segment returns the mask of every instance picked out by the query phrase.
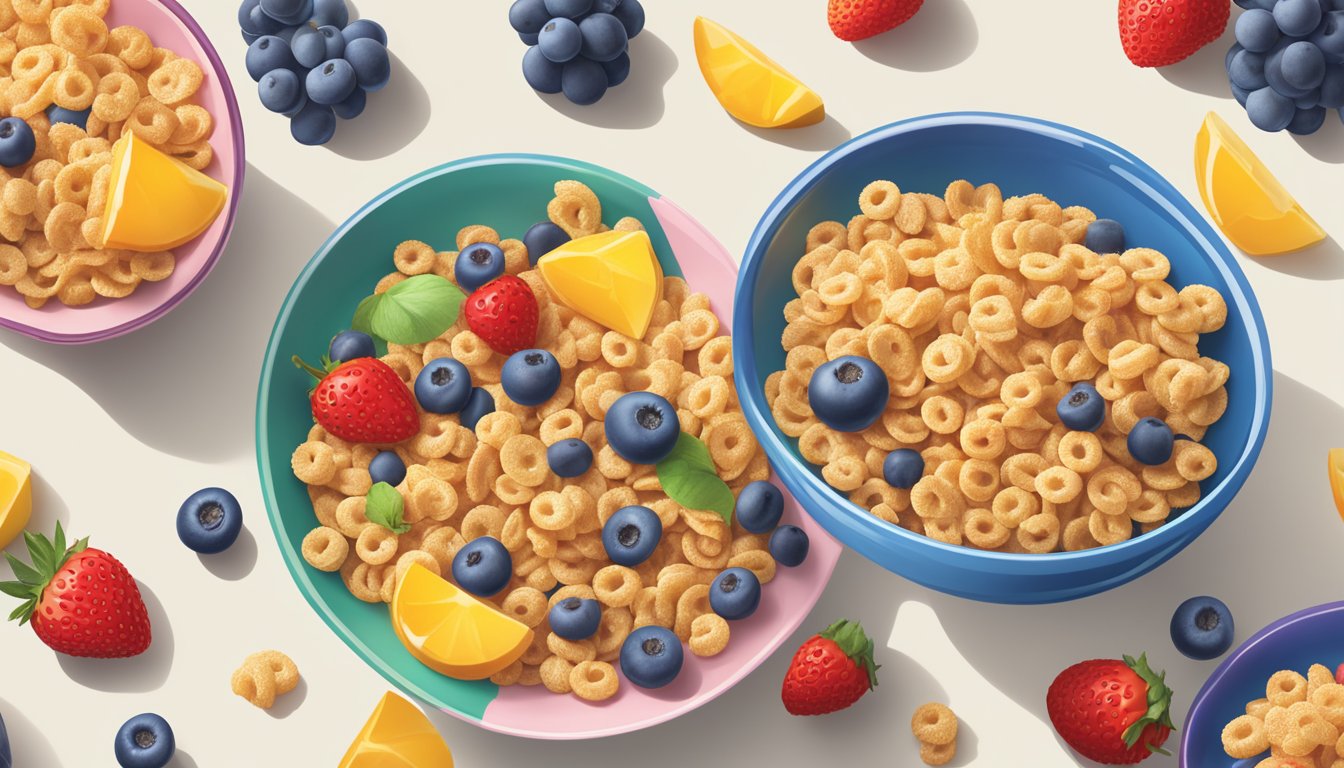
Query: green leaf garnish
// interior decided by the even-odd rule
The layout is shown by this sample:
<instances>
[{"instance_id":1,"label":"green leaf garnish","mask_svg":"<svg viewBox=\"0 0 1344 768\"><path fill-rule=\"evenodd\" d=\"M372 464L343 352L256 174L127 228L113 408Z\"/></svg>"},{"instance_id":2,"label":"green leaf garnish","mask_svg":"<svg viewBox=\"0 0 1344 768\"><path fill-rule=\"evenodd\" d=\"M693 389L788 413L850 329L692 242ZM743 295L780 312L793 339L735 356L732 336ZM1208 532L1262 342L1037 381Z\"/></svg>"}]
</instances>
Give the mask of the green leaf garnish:
<instances>
[{"instance_id":1,"label":"green leaf garnish","mask_svg":"<svg viewBox=\"0 0 1344 768\"><path fill-rule=\"evenodd\" d=\"M427 342L439 336L456 322L466 295L461 289L445 278L431 273L409 277L382 293L368 296L358 304L352 323L352 328L397 344L407 345Z\"/></svg>"},{"instance_id":2,"label":"green leaf garnish","mask_svg":"<svg viewBox=\"0 0 1344 768\"><path fill-rule=\"evenodd\" d=\"M58 521L54 541L41 534L25 531L24 538L31 565L20 560L8 552L4 553L4 557L11 566L17 581L0 582L0 593L23 601L9 616L9 620L18 620L22 626L30 620L47 586L55 575L70 557L88 548L88 538L81 539L69 546L62 526Z\"/></svg>"},{"instance_id":3,"label":"green leaf garnish","mask_svg":"<svg viewBox=\"0 0 1344 768\"><path fill-rule=\"evenodd\" d=\"M665 493L680 505L689 509L713 511L719 514L727 524L731 524L735 501L732 491L719 476L708 449L700 439L682 431L670 454L656 465L657 476Z\"/></svg>"},{"instance_id":4,"label":"green leaf garnish","mask_svg":"<svg viewBox=\"0 0 1344 768\"><path fill-rule=\"evenodd\" d=\"M373 485L366 498L365 516L369 521L388 529L398 535L406 533L411 529L411 525L403 521L404 505L402 494L386 482L380 482Z\"/></svg>"}]
</instances>

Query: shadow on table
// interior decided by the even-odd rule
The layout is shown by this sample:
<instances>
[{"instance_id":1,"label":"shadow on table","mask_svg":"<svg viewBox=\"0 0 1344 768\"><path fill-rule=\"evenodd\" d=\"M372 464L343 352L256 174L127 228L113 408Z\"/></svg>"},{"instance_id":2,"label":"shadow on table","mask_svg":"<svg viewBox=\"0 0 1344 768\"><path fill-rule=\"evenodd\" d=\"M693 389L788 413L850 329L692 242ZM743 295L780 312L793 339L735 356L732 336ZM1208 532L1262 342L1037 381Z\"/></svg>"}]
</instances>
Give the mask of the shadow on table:
<instances>
[{"instance_id":1,"label":"shadow on table","mask_svg":"<svg viewBox=\"0 0 1344 768\"><path fill-rule=\"evenodd\" d=\"M334 138L324 146L337 154L353 160L370 161L385 158L404 148L417 138L427 127L431 116L431 104L427 90L400 58L391 54L391 79L383 90L369 94L366 110L353 120L339 120Z\"/></svg>"},{"instance_id":2,"label":"shadow on table","mask_svg":"<svg viewBox=\"0 0 1344 768\"><path fill-rule=\"evenodd\" d=\"M537 93L537 97L557 111L577 121L599 127L615 129L639 129L652 127L662 119L666 109L664 89L679 65L675 52L658 36L647 29L630 42L631 71L626 81L608 90L605 96L595 104L583 106L573 104L562 94L545 94Z\"/></svg>"},{"instance_id":3,"label":"shadow on table","mask_svg":"<svg viewBox=\"0 0 1344 768\"><path fill-rule=\"evenodd\" d=\"M167 765L167 768L199 768L197 761L185 750L178 748L173 757Z\"/></svg>"},{"instance_id":4,"label":"shadow on table","mask_svg":"<svg viewBox=\"0 0 1344 768\"><path fill-rule=\"evenodd\" d=\"M138 656L126 659L102 659L78 658L62 655L57 656L58 662L65 674L75 683L94 690L117 693L145 693L159 690L166 681L171 670L175 647L173 631L164 607L157 595L142 582L137 582L151 623L152 641L150 647Z\"/></svg>"},{"instance_id":5,"label":"shadow on table","mask_svg":"<svg viewBox=\"0 0 1344 768\"><path fill-rule=\"evenodd\" d=\"M1294 135L1293 139L1307 152L1317 159L1328 163L1337 164L1344 163L1344 127L1340 123L1337 110L1329 110L1327 116L1325 125L1315 133L1307 136L1300 136Z\"/></svg>"},{"instance_id":6,"label":"shadow on table","mask_svg":"<svg viewBox=\"0 0 1344 768\"><path fill-rule=\"evenodd\" d=\"M0 337L0 343L65 377L88 394L128 433L153 449L201 462L217 462L248 453L252 447L254 406L260 363L278 308L297 273L331 231L334 225L307 203L251 165L231 242L211 275L191 297L160 321L126 336L87 346L55 346L11 334Z\"/></svg>"},{"instance_id":7,"label":"shadow on table","mask_svg":"<svg viewBox=\"0 0 1344 768\"><path fill-rule=\"evenodd\" d=\"M31 766L46 768L61 768L61 763L51 743L39 728L16 706L0 697L0 715L3 719L8 734L14 765L20 768Z\"/></svg>"},{"instance_id":8,"label":"shadow on table","mask_svg":"<svg viewBox=\"0 0 1344 768\"><path fill-rule=\"evenodd\" d=\"M1344 278L1344 249L1332 236L1315 245L1297 252L1282 255L1260 257L1253 259L1258 266L1302 278L1314 280L1335 280Z\"/></svg>"},{"instance_id":9,"label":"shadow on table","mask_svg":"<svg viewBox=\"0 0 1344 768\"><path fill-rule=\"evenodd\" d=\"M224 552L213 554L197 554L198 559L205 568L218 578L227 581L238 581L250 574L258 560L258 547L255 537L247 527L243 527L236 542Z\"/></svg>"},{"instance_id":10,"label":"shadow on table","mask_svg":"<svg viewBox=\"0 0 1344 768\"><path fill-rule=\"evenodd\" d=\"M1226 54L1234 43L1234 24L1230 23L1223 35L1184 60L1168 66L1157 68L1157 72L1171 83L1188 91L1230 100L1233 98L1225 64ZM1233 102L1233 107L1241 108Z\"/></svg>"},{"instance_id":11,"label":"shadow on table","mask_svg":"<svg viewBox=\"0 0 1344 768\"><path fill-rule=\"evenodd\" d=\"M966 0L938 0L925 4L915 16L898 28L871 38L853 43L855 50L877 63L897 69L915 72L927 72L947 69L968 59L974 52L978 44L978 28L974 16Z\"/></svg>"},{"instance_id":12,"label":"shadow on table","mask_svg":"<svg viewBox=\"0 0 1344 768\"><path fill-rule=\"evenodd\" d=\"M851 131L839 122L832 115L827 114L823 121L814 125L796 128L761 128L737 122L743 129L764 140L796 149L808 151L827 151L850 139L852 135Z\"/></svg>"}]
</instances>

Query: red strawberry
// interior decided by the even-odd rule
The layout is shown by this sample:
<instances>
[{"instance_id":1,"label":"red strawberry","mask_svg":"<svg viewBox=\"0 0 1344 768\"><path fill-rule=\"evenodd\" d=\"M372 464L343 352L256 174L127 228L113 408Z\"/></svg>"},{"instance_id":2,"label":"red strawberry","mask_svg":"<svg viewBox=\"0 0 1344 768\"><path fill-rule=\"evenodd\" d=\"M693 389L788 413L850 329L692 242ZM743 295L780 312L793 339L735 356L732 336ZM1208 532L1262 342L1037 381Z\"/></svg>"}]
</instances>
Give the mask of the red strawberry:
<instances>
[{"instance_id":1,"label":"red strawberry","mask_svg":"<svg viewBox=\"0 0 1344 768\"><path fill-rule=\"evenodd\" d=\"M470 330L486 342L489 347L500 354L507 355L530 348L535 344L539 312L536 299L527 283L515 276L507 275L498 278L479 288L468 297L463 310Z\"/></svg>"},{"instance_id":2,"label":"red strawberry","mask_svg":"<svg viewBox=\"0 0 1344 768\"><path fill-rule=\"evenodd\" d=\"M1337 668L1335 672L1335 678L1336 682L1340 684L1344 684L1344 664L1340 664Z\"/></svg>"},{"instance_id":3,"label":"red strawberry","mask_svg":"<svg viewBox=\"0 0 1344 768\"><path fill-rule=\"evenodd\" d=\"M1222 35L1229 21L1230 0L1120 0L1118 13L1121 42L1127 56L1133 64L1142 67L1162 67L1181 61Z\"/></svg>"},{"instance_id":4,"label":"red strawberry","mask_svg":"<svg viewBox=\"0 0 1344 768\"><path fill-rule=\"evenodd\" d=\"M1122 660L1094 660L1081 662L1063 671L1050 686L1047 696L1047 711L1057 732L1066 743L1084 757L1108 765L1138 764L1155 752L1170 754L1160 748L1173 729L1170 713L1172 692L1165 683L1165 673L1155 674L1149 667L1144 654L1137 661L1126 655Z\"/></svg>"},{"instance_id":5,"label":"red strawberry","mask_svg":"<svg viewBox=\"0 0 1344 768\"><path fill-rule=\"evenodd\" d=\"M415 399L408 387L387 364L376 358L359 358L322 370L314 368L295 356L293 362L319 380L310 397L312 413L315 421L333 435L350 442L384 444L400 442L418 434L419 418Z\"/></svg>"},{"instance_id":6,"label":"red strawberry","mask_svg":"<svg viewBox=\"0 0 1344 768\"><path fill-rule=\"evenodd\" d=\"M828 21L834 35L844 41L858 41L886 32L908 21L921 7L924 0L829 0Z\"/></svg>"},{"instance_id":7,"label":"red strawberry","mask_svg":"<svg viewBox=\"0 0 1344 768\"><path fill-rule=\"evenodd\" d=\"M815 715L831 713L849 707L877 684L873 655L874 645L857 622L841 620L805 642L795 654L783 682L782 697L786 710L792 715Z\"/></svg>"},{"instance_id":8,"label":"red strawberry","mask_svg":"<svg viewBox=\"0 0 1344 768\"><path fill-rule=\"evenodd\" d=\"M8 618L31 624L39 639L54 651L71 656L97 658L119 658L135 656L145 651L152 643L150 622L136 582L122 564L106 552L88 547L88 538L82 539L67 548L65 533L58 522L53 542L40 534L24 533L31 566L9 554L4 554L19 581L0 583L0 591L24 601Z\"/></svg>"}]
</instances>

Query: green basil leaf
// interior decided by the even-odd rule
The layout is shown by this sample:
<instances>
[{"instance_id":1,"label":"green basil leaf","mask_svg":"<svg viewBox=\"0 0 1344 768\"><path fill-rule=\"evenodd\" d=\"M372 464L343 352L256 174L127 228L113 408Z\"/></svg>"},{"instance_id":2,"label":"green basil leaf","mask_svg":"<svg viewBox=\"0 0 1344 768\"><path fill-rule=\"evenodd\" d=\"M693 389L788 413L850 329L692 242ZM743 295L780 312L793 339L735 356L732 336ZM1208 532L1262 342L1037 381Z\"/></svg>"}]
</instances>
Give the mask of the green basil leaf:
<instances>
[{"instance_id":1,"label":"green basil leaf","mask_svg":"<svg viewBox=\"0 0 1344 768\"><path fill-rule=\"evenodd\" d=\"M370 521L400 535L410 530L411 526L403 521L404 503L400 492L386 482L381 482L372 486L366 498L365 516Z\"/></svg>"},{"instance_id":2,"label":"green basil leaf","mask_svg":"<svg viewBox=\"0 0 1344 768\"><path fill-rule=\"evenodd\" d=\"M656 466L657 475L664 492L676 502L689 509L713 511L719 514L727 524L731 524L735 501L732 491L719 476L707 447L696 437L684 432L679 435L678 440L671 453Z\"/></svg>"},{"instance_id":3,"label":"green basil leaf","mask_svg":"<svg viewBox=\"0 0 1344 768\"><path fill-rule=\"evenodd\" d=\"M411 277L391 287L366 309L372 334L392 343L407 345L427 342L437 337L455 323L466 296L458 287L443 277L431 273ZM360 319L360 309L365 309L366 298L356 313L356 321Z\"/></svg>"},{"instance_id":4,"label":"green basil leaf","mask_svg":"<svg viewBox=\"0 0 1344 768\"><path fill-rule=\"evenodd\" d=\"M356 310L351 326L353 330L372 335L372 316L375 309L381 302L384 294L375 294L367 297L361 301Z\"/></svg>"}]
</instances>

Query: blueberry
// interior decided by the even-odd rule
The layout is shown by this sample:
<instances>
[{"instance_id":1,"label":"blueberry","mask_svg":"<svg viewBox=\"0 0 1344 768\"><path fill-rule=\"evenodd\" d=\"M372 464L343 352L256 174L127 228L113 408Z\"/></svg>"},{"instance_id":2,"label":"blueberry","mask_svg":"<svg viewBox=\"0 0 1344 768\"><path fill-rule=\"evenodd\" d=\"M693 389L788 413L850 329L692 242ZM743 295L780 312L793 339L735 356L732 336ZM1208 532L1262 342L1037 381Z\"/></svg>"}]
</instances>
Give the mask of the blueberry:
<instances>
[{"instance_id":1,"label":"blueberry","mask_svg":"<svg viewBox=\"0 0 1344 768\"><path fill-rule=\"evenodd\" d=\"M1265 75L1268 85L1277 93L1290 99L1295 99L1305 95L1309 89L1302 89L1293 85L1285 78L1282 65L1284 52L1290 43L1289 41L1282 41L1280 46L1270 53L1265 64Z\"/></svg>"},{"instance_id":2,"label":"blueberry","mask_svg":"<svg viewBox=\"0 0 1344 768\"><path fill-rule=\"evenodd\" d=\"M639 0L624 0L610 12L619 19L625 28L629 39L633 39L640 34L645 25L645 11Z\"/></svg>"},{"instance_id":3,"label":"blueberry","mask_svg":"<svg viewBox=\"0 0 1344 768\"><path fill-rule=\"evenodd\" d=\"M544 7L551 17L561 17L571 19L576 19L590 12L593 4L593 0L544 0Z\"/></svg>"},{"instance_id":4,"label":"blueberry","mask_svg":"<svg viewBox=\"0 0 1344 768\"><path fill-rule=\"evenodd\" d=\"M1085 247L1099 254L1122 253L1126 247L1126 240L1124 227L1117 221L1110 219L1096 219L1088 225L1085 236Z\"/></svg>"},{"instance_id":5,"label":"blueberry","mask_svg":"<svg viewBox=\"0 0 1344 768\"><path fill-rule=\"evenodd\" d=\"M1214 659L1224 654L1231 647L1235 633L1234 621L1229 609L1221 600L1207 595L1187 599L1175 610L1170 623L1171 638L1178 651L1189 658L1202 661Z\"/></svg>"},{"instance_id":6,"label":"blueberry","mask_svg":"<svg viewBox=\"0 0 1344 768\"><path fill-rule=\"evenodd\" d=\"M1249 51L1243 51L1234 58L1228 73L1230 81L1233 85L1248 91L1252 91L1268 86L1265 73L1266 56L1261 53L1256 53Z\"/></svg>"},{"instance_id":7,"label":"blueberry","mask_svg":"<svg viewBox=\"0 0 1344 768\"><path fill-rule=\"evenodd\" d=\"M553 18L544 25L538 35L538 48L545 57L554 63L566 63L576 58L579 54L582 44L582 36L576 23L567 18Z\"/></svg>"},{"instance_id":8,"label":"blueberry","mask_svg":"<svg viewBox=\"0 0 1344 768\"><path fill-rule=\"evenodd\" d=\"M243 39L246 44L250 46L254 42L262 36L260 35L248 32L244 30L241 33ZM0 768L5 768L2 764Z\"/></svg>"},{"instance_id":9,"label":"blueberry","mask_svg":"<svg viewBox=\"0 0 1344 768\"><path fill-rule=\"evenodd\" d=\"M606 71L601 64L585 58L577 58L565 64L562 74L562 90L566 98L574 104L584 106L594 104L603 97L608 87Z\"/></svg>"},{"instance_id":10,"label":"blueberry","mask_svg":"<svg viewBox=\"0 0 1344 768\"><path fill-rule=\"evenodd\" d=\"M1249 92L1233 84L1230 87L1236 101L1243 107L1245 107L1249 96Z\"/></svg>"},{"instance_id":11,"label":"blueberry","mask_svg":"<svg viewBox=\"0 0 1344 768\"><path fill-rule=\"evenodd\" d=\"M317 104L309 100L291 119L291 133L294 139L300 143L311 146L325 144L334 136L336 125L336 118L331 107Z\"/></svg>"},{"instance_id":12,"label":"blueberry","mask_svg":"<svg viewBox=\"0 0 1344 768\"><path fill-rule=\"evenodd\" d=\"M249 28L258 35L278 35L287 25L268 16L258 4L250 9L249 16Z\"/></svg>"},{"instance_id":13,"label":"blueberry","mask_svg":"<svg viewBox=\"0 0 1344 768\"><path fill-rule=\"evenodd\" d=\"M602 540L606 554L613 563L629 567L638 566L647 560L656 548L662 536L662 523L657 514L647 507L634 505L620 508L608 518L602 529Z\"/></svg>"},{"instance_id":14,"label":"blueberry","mask_svg":"<svg viewBox=\"0 0 1344 768\"><path fill-rule=\"evenodd\" d=\"M925 467L925 462L922 456L918 451L907 448L900 448L890 452L884 460L883 467L883 475L886 482L893 487L907 490L911 488L922 478Z\"/></svg>"},{"instance_id":15,"label":"blueberry","mask_svg":"<svg viewBox=\"0 0 1344 768\"><path fill-rule=\"evenodd\" d=\"M260 0L260 10L269 17L285 25L295 25L304 23L312 16L313 8L313 0Z\"/></svg>"},{"instance_id":16,"label":"blueberry","mask_svg":"<svg viewBox=\"0 0 1344 768\"><path fill-rule=\"evenodd\" d=\"M510 25L517 33L536 35L541 29L553 16L546 8L545 0L516 0L510 8L508 15Z\"/></svg>"},{"instance_id":17,"label":"blueberry","mask_svg":"<svg viewBox=\"0 0 1344 768\"><path fill-rule=\"evenodd\" d=\"M1286 35L1294 37L1304 37L1312 33L1320 22L1322 15L1322 9L1318 0L1280 0L1273 8L1272 15L1279 29Z\"/></svg>"},{"instance_id":18,"label":"blueberry","mask_svg":"<svg viewBox=\"0 0 1344 768\"><path fill-rule=\"evenodd\" d=\"M1225 55L1225 70L1230 73L1231 64L1235 55L1245 49L1238 43L1234 43Z\"/></svg>"},{"instance_id":19,"label":"blueberry","mask_svg":"<svg viewBox=\"0 0 1344 768\"><path fill-rule=\"evenodd\" d=\"M1237 42L1247 50L1254 52L1266 52L1272 49L1279 38L1280 32L1273 15L1270 11L1261 9L1253 9L1245 12L1238 17L1235 24L1235 34Z\"/></svg>"},{"instance_id":20,"label":"blueberry","mask_svg":"<svg viewBox=\"0 0 1344 768\"><path fill-rule=\"evenodd\" d=\"M547 461L552 472L560 478L572 478L580 476L587 472L591 467L593 462L593 453L591 447L581 439L573 438L558 441L547 448Z\"/></svg>"},{"instance_id":21,"label":"blueberry","mask_svg":"<svg viewBox=\"0 0 1344 768\"><path fill-rule=\"evenodd\" d=\"M217 487L208 487L195 492L184 501L179 509L176 522L177 533L183 544L193 551L203 554L214 554L224 551L234 544L242 530L242 509L236 497L228 491Z\"/></svg>"},{"instance_id":22,"label":"blueberry","mask_svg":"<svg viewBox=\"0 0 1344 768\"><path fill-rule=\"evenodd\" d=\"M504 589L512 576L513 567L510 553L499 540L487 535L471 540L457 552L452 563L452 576L461 588L478 597L492 597Z\"/></svg>"},{"instance_id":23,"label":"blueberry","mask_svg":"<svg viewBox=\"0 0 1344 768\"><path fill-rule=\"evenodd\" d=\"M663 687L672 682L680 673L684 659L684 654L679 638L671 631L656 624L637 628L629 634L623 643L619 657L621 671L632 684L642 688L651 689Z\"/></svg>"},{"instance_id":24,"label":"blueberry","mask_svg":"<svg viewBox=\"0 0 1344 768\"><path fill-rule=\"evenodd\" d=\"M539 35L536 33L518 33L518 36L521 42L528 46L536 46L539 41Z\"/></svg>"},{"instance_id":25,"label":"blueberry","mask_svg":"<svg viewBox=\"0 0 1344 768\"><path fill-rule=\"evenodd\" d=\"M308 73L305 80L305 87L310 100L321 105L333 105L344 101L355 89L357 85L356 76L350 63L343 59L334 59L325 62Z\"/></svg>"},{"instance_id":26,"label":"blueberry","mask_svg":"<svg viewBox=\"0 0 1344 768\"><path fill-rule=\"evenodd\" d=\"M597 633L602 615L601 606L597 600L569 597L559 601L551 608L548 615L551 631L563 639L575 641L588 639Z\"/></svg>"},{"instance_id":27,"label":"blueberry","mask_svg":"<svg viewBox=\"0 0 1344 768\"><path fill-rule=\"evenodd\" d=\"M367 103L367 91L358 87L343 101L331 107L338 118L349 120L356 118L365 110Z\"/></svg>"},{"instance_id":28,"label":"blueberry","mask_svg":"<svg viewBox=\"0 0 1344 768\"><path fill-rule=\"evenodd\" d=\"M1344 11L1331 11L1309 40L1320 48L1328 61L1333 64L1344 63Z\"/></svg>"},{"instance_id":29,"label":"blueberry","mask_svg":"<svg viewBox=\"0 0 1344 768\"><path fill-rule=\"evenodd\" d=\"M753 571L738 566L724 571L715 578L710 586L709 600L712 611L727 620L739 620L747 618L757 610L761 595L761 585Z\"/></svg>"},{"instance_id":30,"label":"blueberry","mask_svg":"<svg viewBox=\"0 0 1344 768\"><path fill-rule=\"evenodd\" d=\"M1280 62L1280 66L1284 80L1290 85L1307 92L1319 86L1323 80L1326 68L1325 58L1320 48L1308 41L1298 41L1284 48Z\"/></svg>"},{"instance_id":31,"label":"blueberry","mask_svg":"<svg viewBox=\"0 0 1344 768\"><path fill-rule=\"evenodd\" d=\"M173 758L175 751L175 739L172 728L164 718L156 714L144 713L127 720L117 732L114 742L114 756L120 768L164 768Z\"/></svg>"},{"instance_id":32,"label":"blueberry","mask_svg":"<svg viewBox=\"0 0 1344 768\"><path fill-rule=\"evenodd\" d=\"M1295 135L1311 135L1318 131L1324 124L1327 114L1327 109L1322 106L1314 106L1310 107L1297 109L1292 120L1287 127L1288 131Z\"/></svg>"},{"instance_id":33,"label":"blueberry","mask_svg":"<svg viewBox=\"0 0 1344 768\"><path fill-rule=\"evenodd\" d=\"M628 37L624 27L615 16L605 13L594 13L578 22L582 40L580 55L598 62L605 62L613 60L625 52L628 44Z\"/></svg>"},{"instance_id":34,"label":"blueberry","mask_svg":"<svg viewBox=\"0 0 1344 768\"><path fill-rule=\"evenodd\" d=\"M312 69L329 60L341 58L344 54L346 43L338 28L329 26L321 28L307 23L296 30L290 42L292 53L299 65L307 69Z\"/></svg>"},{"instance_id":35,"label":"blueberry","mask_svg":"<svg viewBox=\"0 0 1344 768\"><path fill-rule=\"evenodd\" d=\"M527 49L522 60L522 70L527 84L536 91L547 94L553 94L562 92L562 81L563 65L554 63L545 57L539 47L534 46Z\"/></svg>"},{"instance_id":36,"label":"blueberry","mask_svg":"<svg viewBox=\"0 0 1344 768\"><path fill-rule=\"evenodd\" d=\"M237 23L243 32L257 35L266 34L252 24L251 15L252 11L259 6L259 0L242 0L238 7L237 14Z\"/></svg>"},{"instance_id":37,"label":"blueberry","mask_svg":"<svg viewBox=\"0 0 1344 768\"><path fill-rule=\"evenodd\" d=\"M657 464L673 450L681 433L680 424L675 407L664 398L654 393L640 391L625 394L618 398L608 411L604 422L606 438L614 451L627 461L638 464Z\"/></svg>"},{"instance_id":38,"label":"blueberry","mask_svg":"<svg viewBox=\"0 0 1344 768\"><path fill-rule=\"evenodd\" d=\"M482 286L504 274L505 268L505 257L503 251L496 245L488 243L477 243L468 245L459 252L454 265L454 274L460 287L469 294Z\"/></svg>"},{"instance_id":39,"label":"blueberry","mask_svg":"<svg viewBox=\"0 0 1344 768\"><path fill-rule=\"evenodd\" d=\"M874 423L886 408L889 395L888 381L882 369L869 359L857 356L848 355L818 366L811 379L808 389L809 402L816 416L830 428L844 432L859 432Z\"/></svg>"},{"instance_id":40,"label":"blueberry","mask_svg":"<svg viewBox=\"0 0 1344 768\"><path fill-rule=\"evenodd\" d=\"M791 525L784 525L777 528L771 536L769 542L769 550L774 560L780 565L787 567L797 567L804 562L808 554L810 546L810 541L807 533L797 526Z\"/></svg>"},{"instance_id":41,"label":"blueberry","mask_svg":"<svg viewBox=\"0 0 1344 768\"><path fill-rule=\"evenodd\" d=\"M351 22L343 28L342 33L348 47L356 39L364 38L373 39L386 47L388 40L386 32L380 24L371 20L359 19Z\"/></svg>"},{"instance_id":42,"label":"blueberry","mask_svg":"<svg viewBox=\"0 0 1344 768\"><path fill-rule=\"evenodd\" d=\"M1320 106L1321 88L1317 87L1307 94L1294 100L1295 107L1299 110L1308 110Z\"/></svg>"},{"instance_id":43,"label":"blueberry","mask_svg":"<svg viewBox=\"0 0 1344 768\"><path fill-rule=\"evenodd\" d=\"M311 20L321 26L333 26L339 29L344 28L349 22L349 10L345 0L314 0Z\"/></svg>"},{"instance_id":44,"label":"blueberry","mask_svg":"<svg viewBox=\"0 0 1344 768\"><path fill-rule=\"evenodd\" d=\"M612 13L616 7L621 4L621 0L594 0L593 6L591 10L592 13Z\"/></svg>"},{"instance_id":45,"label":"blueberry","mask_svg":"<svg viewBox=\"0 0 1344 768\"><path fill-rule=\"evenodd\" d=\"M561 369L559 363L551 353L540 349L530 349L516 352L506 360L501 370L501 385L506 395L517 404L530 407L542 404L555 395L561 382Z\"/></svg>"},{"instance_id":46,"label":"blueberry","mask_svg":"<svg viewBox=\"0 0 1344 768\"><path fill-rule=\"evenodd\" d=\"M1240 7L1247 10L1256 9L1272 10L1277 0L1233 0Z\"/></svg>"},{"instance_id":47,"label":"blueberry","mask_svg":"<svg viewBox=\"0 0 1344 768\"><path fill-rule=\"evenodd\" d=\"M1105 402L1093 384L1086 382L1076 382L1057 405L1056 411L1063 425L1070 430L1084 432L1094 432L1102 425L1106 415Z\"/></svg>"},{"instance_id":48,"label":"blueberry","mask_svg":"<svg viewBox=\"0 0 1344 768\"><path fill-rule=\"evenodd\" d=\"M557 225L548 220L533 225L524 233L523 241L528 253L531 264L535 265L541 257L571 240L568 234Z\"/></svg>"},{"instance_id":49,"label":"blueberry","mask_svg":"<svg viewBox=\"0 0 1344 768\"><path fill-rule=\"evenodd\" d=\"M1127 437L1127 447L1132 457L1143 464L1153 466L1164 464L1169 460L1173 452L1174 438L1170 428L1164 421L1151 417L1145 417L1133 426Z\"/></svg>"},{"instance_id":50,"label":"blueberry","mask_svg":"<svg viewBox=\"0 0 1344 768\"><path fill-rule=\"evenodd\" d=\"M621 84L629 77L631 66L631 60L628 52L623 52L611 61L602 62L602 66L607 76L607 86L611 88Z\"/></svg>"},{"instance_id":51,"label":"blueberry","mask_svg":"<svg viewBox=\"0 0 1344 768\"><path fill-rule=\"evenodd\" d=\"M487 390L476 386L472 390L466 405L459 414L460 423L469 429L474 430L478 421L486 415L495 411L496 407L494 399Z\"/></svg>"},{"instance_id":52,"label":"blueberry","mask_svg":"<svg viewBox=\"0 0 1344 768\"><path fill-rule=\"evenodd\" d=\"M265 108L273 112L288 115L295 115L307 102L307 96L300 77L291 69L275 69L262 76L258 83L258 93L260 101Z\"/></svg>"},{"instance_id":53,"label":"blueberry","mask_svg":"<svg viewBox=\"0 0 1344 768\"><path fill-rule=\"evenodd\" d=\"M339 58L346 55L346 43L339 27L330 25L316 27L320 37L324 44L325 55L322 60Z\"/></svg>"},{"instance_id":54,"label":"blueberry","mask_svg":"<svg viewBox=\"0 0 1344 768\"><path fill-rule=\"evenodd\" d=\"M1272 132L1280 131L1287 127L1295 115L1295 106L1292 98L1280 94L1271 87L1266 87L1251 92L1246 101L1246 109L1248 117L1255 126L1263 131Z\"/></svg>"},{"instance_id":55,"label":"blueberry","mask_svg":"<svg viewBox=\"0 0 1344 768\"><path fill-rule=\"evenodd\" d=\"M346 330L336 335L330 343L328 351L329 359L336 362L347 362L351 360L376 356L376 351L373 339L367 334L352 330Z\"/></svg>"},{"instance_id":56,"label":"blueberry","mask_svg":"<svg viewBox=\"0 0 1344 768\"><path fill-rule=\"evenodd\" d=\"M466 366L452 358L438 358L425 365L417 376L414 386L415 396L422 409L429 413L444 414L459 413L465 408L472 394L472 380Z\"/></svg>"},{"instance_id":57,"label":"blueberry","mask_svg":"<svg viewBox=\"0 0 1344 768\"><path fill-rule=\"evenodd\" d=\"M281 38L287 45L291 42L295 33L304 25L295 25L293 26L287 26L283 27L278 31L274 33L275 36Z\"/></svg>"},{"instance_id":58,"label":"blueberry","mask_svg":"<svg viewBox=\"0 0 1344 768\"><path fill-rule=\"evenodd\" d=\"M382 89L390 81L391 71L390 57L386 46L370 38L359 38L347 44L344 55L354 70L359 87L372 92Z\"/></svg>"},{"instance_id":59,"label":"blueberry","mask_svg":"<svg viewBox=\"0 0 1344 768\"><path fill-rule=\"evenodd\" d=\"M82 129L86 128L88 118L91 112L90 108L76 111L62 108L54 104L45 109L50 123L54 124L59 123L66 123L74 125Z\"/></svg>"},{"instance_id":60,"label":"blueberry","mask_svg":"<svg viewBox=\"0 0 1344 768\"><path fill-rule=\"evenodd\" d=\"M780 490L774 485L766 481L758 480L750 483L741 490L737 499L734 513L737 520L746 531L759 534L771 531L778 525L783 513L784 499Z\"/></svg>"},{"instance_id":61,"label":"blueberry","mask_svg":"<svg viewBox=\"0 0 1344 768\"><path fill-rule=\"evenodd\" d=\"M245 67L254 81L259 81L266 74L276 69L290 69L297 70L299 66L288 43L275 35L267 35L259 38L250 45L245 56Z\"/></svg>"},{"instance_id":62,"label":"blueberry","mask_svg":"<svg viewBox=\"0 0 1344 768\"><path fill-rule=\"evenodd\" d=\"M1344 64L1329 67L1322 83L1319 104L1330 109L1344 108Z\"/></svg>"},{"instance_id":63,"label":"blueberry","mask_svg":"<svg viewBox=\"0 0 1344 768\"><path fill-rule=\"evenodd\" d=\"M370 461L368 469L372 485L382 482L395 487L405 479L407 473L407 469L404 462L398 454L393 451L381 451Z\"/></svg>"}]
</instances>

